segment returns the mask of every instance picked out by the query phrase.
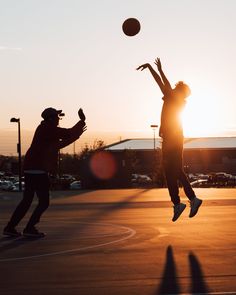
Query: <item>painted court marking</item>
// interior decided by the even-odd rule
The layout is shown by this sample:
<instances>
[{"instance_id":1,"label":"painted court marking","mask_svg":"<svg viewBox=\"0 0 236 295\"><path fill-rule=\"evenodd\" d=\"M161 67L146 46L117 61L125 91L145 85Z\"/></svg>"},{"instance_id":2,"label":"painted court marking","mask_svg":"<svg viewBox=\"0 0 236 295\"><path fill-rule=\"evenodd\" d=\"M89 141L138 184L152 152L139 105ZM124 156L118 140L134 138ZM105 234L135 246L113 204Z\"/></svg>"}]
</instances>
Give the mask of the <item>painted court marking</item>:
<instances>
[{"instance_id":1,"label":"painted court marking","mask_svg":"<svg viewBox=\"0 0 236 295\"><path fill-rule=\"evenodd\" d=\"M93 223L77 222L80 224L84 224L100 226L112 227L116 229L123 230L125 230L118 235L120 235L124 236L122 237L108 242L98 243L93 245L82 247L72 249L53 252L42 254L27 256L12 258L0 259L0 262L6 262L24 260L30 259L41 258L58 255L68 254L70 253L82 251L101 247L121 242L126 240L132 237L137 233L134 229L124 226L106 223ZM105 235L101 236L98 237L108 237ZM94 237L95 239L99 236L95 235Z\"/></svg>"}]
</instances>

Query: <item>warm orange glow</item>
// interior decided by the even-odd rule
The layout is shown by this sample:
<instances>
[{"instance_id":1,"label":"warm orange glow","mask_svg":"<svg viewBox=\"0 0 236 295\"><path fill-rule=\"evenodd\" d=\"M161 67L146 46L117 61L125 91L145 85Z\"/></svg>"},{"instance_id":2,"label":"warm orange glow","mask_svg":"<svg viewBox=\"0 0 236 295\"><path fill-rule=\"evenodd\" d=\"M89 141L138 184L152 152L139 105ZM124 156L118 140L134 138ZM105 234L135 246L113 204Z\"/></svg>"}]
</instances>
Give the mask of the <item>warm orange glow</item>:
<instances>
[{"instance_id":1,"label":"warm orange glow","mask_svg":"<svg viewBox=\"0 0 236 295\"><path fill-rule=\"evenodd\" d=\"M184 130L185 137L209 136L213 136L219 132L222 126L222 119L219 115L218 107L216 103L212 104L212 100L201 98L196 98L192 97L187 103L185 108L181 116L182 121Z\"/></svg>"}]
</instances>

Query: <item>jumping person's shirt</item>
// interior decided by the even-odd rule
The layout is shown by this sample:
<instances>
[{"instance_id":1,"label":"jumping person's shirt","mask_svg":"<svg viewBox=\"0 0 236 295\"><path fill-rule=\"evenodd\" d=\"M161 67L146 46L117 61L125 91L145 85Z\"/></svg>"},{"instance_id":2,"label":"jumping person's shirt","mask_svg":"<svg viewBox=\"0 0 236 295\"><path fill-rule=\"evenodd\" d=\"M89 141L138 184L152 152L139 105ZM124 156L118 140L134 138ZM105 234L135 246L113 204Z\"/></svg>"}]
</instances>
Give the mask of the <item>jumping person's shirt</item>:
<instances>
[{"instance_id":1,"label":"jumping person's shirt","mask_svg":"<svg viewBox=\"0 0 236 295\"><path fill-rule=\"evenodd\" d=\"M52 173L56 172L58 160L58 151L62 148L70 144L79 138L83 132L83 128L86 124L82 121L80 121L71 128L62 128L55 126L48 122L42 121L40 125L36 129L31 145L27 152L25 156L24 163L24 171L38 170Z\"/></svg>"},{"instance_id":2,"label":"jumping person's shirt","mask_svg":"<svg viewBox=\"0 0 236 295\"><path fill-rule=\"evenodd\" d=\"M183 139L183 132L182 123L180 117L181 112L185 104L184 100L177 96L177 95L173 89L168 89L162 99L164 101L161 114L161 124L159 132L159 136L163 138L163 140L169 140L174 141L179 139Z\"/></svg>"}]
</instances>

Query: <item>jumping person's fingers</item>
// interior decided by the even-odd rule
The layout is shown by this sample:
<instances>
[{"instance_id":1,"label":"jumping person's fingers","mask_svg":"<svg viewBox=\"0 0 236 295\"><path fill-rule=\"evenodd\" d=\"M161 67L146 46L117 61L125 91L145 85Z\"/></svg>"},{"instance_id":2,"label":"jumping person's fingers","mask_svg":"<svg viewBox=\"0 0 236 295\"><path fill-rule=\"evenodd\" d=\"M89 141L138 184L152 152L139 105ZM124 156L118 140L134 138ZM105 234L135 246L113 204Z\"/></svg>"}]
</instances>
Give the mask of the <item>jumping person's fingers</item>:
<instances>
[{"instance_id":1,"label":"jumping person's fingers","mask_svg":"<svg viewBox=\"0 0 236 295\"><path fill-rule=\"evenodd\" d=\"M141 65L135 70L139 70L140 68L141 71L147 68L149 65L148 63Z\"/></svg>"},{"instance_id":2,"label":"jumping person's fingers","mask_svg":"<svg viewBox=\"0 0 236 295\"><path fill-rule=\"evenodd\" d=\"M157 65L161 63L160 60L160 58L158 56L155 60L155 64Z\"/></svg>"},{"instance_id":3,"label":"jumping person's fingers","mask_svg":"<svg viewBox=\"0 0 236 295\"><path fill-rule=\"evenodd\" d=\"M155 63L159 71L161 71L162 67L161 62L159 57L157 57L155 61Z\"/></svg>"}]
</instances>

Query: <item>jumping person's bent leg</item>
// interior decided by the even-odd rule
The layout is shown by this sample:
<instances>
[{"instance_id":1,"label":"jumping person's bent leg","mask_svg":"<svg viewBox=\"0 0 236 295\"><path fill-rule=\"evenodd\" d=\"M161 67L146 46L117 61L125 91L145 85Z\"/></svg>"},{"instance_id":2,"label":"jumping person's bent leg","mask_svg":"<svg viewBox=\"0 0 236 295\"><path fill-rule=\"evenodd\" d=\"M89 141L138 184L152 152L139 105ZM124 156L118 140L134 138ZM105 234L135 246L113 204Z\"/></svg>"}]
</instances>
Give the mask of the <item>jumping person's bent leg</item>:
<instances>
[{"instance_id":1,"label":"jumping person's bent leg","mask_svg":"<svg viewBox=\"0 0 236 295\"><path fill-rule=\"evenodd\" d=\"M184 190L186 195L190 201L190 205L191 209L190 210L189 217L193 217L197 214L198 210L202 203L202 200L196 197L195 193L192 188L186 175L182 169L179 174L179 178L181 182L183 185Z\"/></svg>"},{"instance_id":2,"label":"jumping person's bent leg","mask_svg":"<svg viewBox=\"0 0 236 295\"><path fill-rule=\"evenodd\" d=\"M175 205L180 203L179 191L177 179L175 171L170 167L164 167L164 169L167 185L169 193L169 194L171 198L172 203Z\"/></svg>"},{"instance_id":3,"label":"jumping person's bent leg","mask_svg":"<svg viewBox=\"0 0 236 295\"><path fill-rule=\"evenodd\" d=\"M174 209L173 217L172 220L173 222L177 220L180 216L186 207L186 205L180 202L179 191L178 185L177 174L175 170L172 167L172 170L169 164L170 169L169 169L165 172L166 174L166 179L169 192L171 199L174 205L173 209Z\"/></svg>"},{"instance_id":4,"label":"jumping person's bent leg","mask_svg":"<svg viewBox=\"0 0 236 295\"><path fill-rule=\"evenodd\" d=\"M183 186L184 191L187 197L190 201L194 199L196 196L194 190L193 190L189 181L186 175L182 169L179 172L179 179Z\"/></svg>"},{"instance_id":5,"label":"jumping person's bent leg","mask_svg":"<svg viewBox=\"0 0 236 295\"><path fill-rule=\"evenodd\" d=\"M169 193L171 200L174 205L176 205L180 203L179 191L178 184L178 172L177 168L178 168L175 157L173 151L169 152L163 150L162 157L163 170L164 170L166 180Z\"/></svg>"},{"instance_id":6,"label":"jumping person's bent leg","mask_svg":"<svg viewBox=\"0 0 236 295\"><path fill-rule=\"evenodd\" d=\"M173 222L177 220L183 212L186 207L186 205L180 202L179 191L178 181L179 177L179 168L182 164L182 145L175 145L173 149L173 142L167 143L162 142L164 143L163 147L164 147L162 152L163 158L163 166L165 173L168 188L171 199L174 205L173 210L174 208L174 212L172 220Z\"/></svg>"}]
</instances>

